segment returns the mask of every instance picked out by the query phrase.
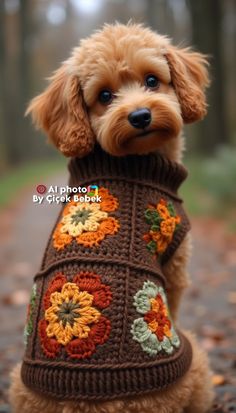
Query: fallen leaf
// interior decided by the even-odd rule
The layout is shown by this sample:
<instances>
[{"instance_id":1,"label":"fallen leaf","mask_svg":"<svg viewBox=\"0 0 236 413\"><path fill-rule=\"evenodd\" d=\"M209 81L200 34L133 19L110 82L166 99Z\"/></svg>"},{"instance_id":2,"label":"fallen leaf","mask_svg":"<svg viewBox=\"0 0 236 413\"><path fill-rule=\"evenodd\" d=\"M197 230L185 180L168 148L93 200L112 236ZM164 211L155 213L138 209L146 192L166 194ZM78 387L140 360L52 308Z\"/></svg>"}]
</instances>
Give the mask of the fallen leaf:
<instances>
[{"instance_id":1,"label":"fallen leaf","mask_svg":"<svg viewBox=\"0 0 236 413\"><path fill-rule=\"evenodd\" d=\"M209 351L215 348L215 343L212 339L208 338L205 338L201 340L201 344L203 348L207 351Z\"/></svg>"},{"instance_id":2,"label":"fallen leaf","mask_svg":"<svg viewBox=\"0 0 236 413\"><path fill-rule=\"evenodd\" d=\"M19 291L14 291L12 294L6 295L2 298L3 303L7 305L23 305L28 303L29 299L29 291L27 290L17 290Z\"/></svg>"},{"instance_id":3,"label":"fallen leaf","mask_svg":"<svg viewBox=\"0 0 236 413\"><path fill-rule=\"evenodd\" d=\"M213 375L212 380L213 385L216 386L223 385L226 381L224 376L219 374L215 374L217 375Z\"/></svg>"},{"instance_id":4,"label":"fallen leaf","mask_svg":"<svg viewBox=\"0 0 236 413\"><path fill-rule=\"evenodd\" d=\"M217 342L219 342L225 339L225 335L223 331L216 328L210 325L204 325L202 328L202 335L205 337L211 338L213 340Z\"/></svg>"},{"instance_id":5,"label":"fallen leaf","mask_svg":"<svg viewBox=\"0 0 236 413\"><path fill-rule=\"evenodd\" d=\"M236 304L236 291L231 291L230 293L229 291L228 298L228 302L232 304Z\"/></svg>"}]
</instances>

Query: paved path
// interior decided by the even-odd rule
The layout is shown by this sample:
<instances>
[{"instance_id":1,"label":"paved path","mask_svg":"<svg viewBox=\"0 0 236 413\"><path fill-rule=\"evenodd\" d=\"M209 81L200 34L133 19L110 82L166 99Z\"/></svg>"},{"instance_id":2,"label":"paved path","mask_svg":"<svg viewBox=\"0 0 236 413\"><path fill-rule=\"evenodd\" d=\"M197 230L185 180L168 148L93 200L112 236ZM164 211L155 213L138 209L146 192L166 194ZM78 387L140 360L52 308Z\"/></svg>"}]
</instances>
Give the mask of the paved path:
<instances>
[{"instance_id":1,"label":"paved path","mask_svg":"<svg viewBox=\"0 0 236 413\"><path fill-rule=\"evenodd\" d=\"M214 380L216 384L216 402L213 411L219 413L236 412L236 320L235 316L236 302L236 279L235 275L236 265L236 236L226 234L222 225L214 221L199 219L193 221L194 250L190 270L193 282L186 295L181 311L182 325L196 332L203 347L209 352L211 363L215 373ZM0 412L11 412L7 403L6 390L9 385L9 372L17 361L21 359L23 352L22 336L29 293L32 285L32 276L38 269L48 235L57 215L58 205L32 205L32 193L27 192L22 198L21 204L2 215L2 221L0 225L0 241L5 243L1 245L0 308ZM50 184L64 185L67 177L61 176L51 180ZM5 228L10 225L10 230Z\"/></svg>"}]
</instances>

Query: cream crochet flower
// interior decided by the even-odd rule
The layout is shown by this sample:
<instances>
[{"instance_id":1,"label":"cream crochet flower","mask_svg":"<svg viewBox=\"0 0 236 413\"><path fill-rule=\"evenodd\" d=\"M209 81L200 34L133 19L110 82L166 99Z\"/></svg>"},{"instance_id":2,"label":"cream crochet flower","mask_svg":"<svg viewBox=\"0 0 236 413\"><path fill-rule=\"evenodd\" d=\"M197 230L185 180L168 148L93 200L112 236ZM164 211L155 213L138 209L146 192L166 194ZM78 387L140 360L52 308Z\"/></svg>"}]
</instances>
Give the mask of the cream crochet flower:
<instances>
[{"instance_id":1,"label":"cream crochet flower","mask_svg":"<svg viewBox=\"0 0 236 413\"><path fill-rule=\"evenodd\" d=\"M99 227L99 223L104 219L108 217L108 213L100 210L100 204L94 203L79 203L79 204L71 206L68 213L63 217L62 221L61 232L66 233L74 237L81 235L84 231L96 231Z\"/></svg>"}]
</instances>

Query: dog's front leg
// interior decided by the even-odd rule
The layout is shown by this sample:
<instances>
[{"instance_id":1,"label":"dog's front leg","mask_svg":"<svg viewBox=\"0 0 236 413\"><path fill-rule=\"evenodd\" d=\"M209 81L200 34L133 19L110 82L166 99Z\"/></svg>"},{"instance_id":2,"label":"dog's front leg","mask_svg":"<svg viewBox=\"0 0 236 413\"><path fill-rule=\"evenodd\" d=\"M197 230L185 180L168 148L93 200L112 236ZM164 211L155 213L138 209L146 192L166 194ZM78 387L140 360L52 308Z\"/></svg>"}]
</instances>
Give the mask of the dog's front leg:
<instances>
[{"instance_id":1,"label":"dog's front leg","mask_svg":"<svg viewBox=\"0 0 236 413\"><path fill-rule=\"evenodd\" d=\"M163 272L166 279L166 289L170 311L173 320L176 320L178 312L181 297L183 292L189 283L189 279L187 270L187 266L189 259L191 251L191 235L188 233L174 254L171 258L163 267Z\"/></svg>"}]
</instances>

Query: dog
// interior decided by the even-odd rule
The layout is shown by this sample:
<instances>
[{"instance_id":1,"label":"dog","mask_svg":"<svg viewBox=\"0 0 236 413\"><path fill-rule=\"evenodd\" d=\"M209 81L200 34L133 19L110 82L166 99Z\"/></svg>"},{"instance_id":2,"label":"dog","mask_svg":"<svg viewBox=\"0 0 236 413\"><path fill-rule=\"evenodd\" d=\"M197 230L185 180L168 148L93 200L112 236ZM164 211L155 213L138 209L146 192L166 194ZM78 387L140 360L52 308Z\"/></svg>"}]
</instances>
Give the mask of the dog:
<instances>
[{"instance_id":1,"label":"dog","mask_svg":"<svg viewBox=\"0 0 236 413\"><path fill-rule=\"evenodd\" d=\"M46 132L51 142L67 157L77 157L81 162L92 152L94 147L99 146L104 153L119 159L131 159L132 155L143 157L156 153L170 162L181 163L184 148L183 125L200 120L206 115L207 107L205 96L205 90L209 83L207 57L188 48L179 48L171 44L167 37L160 35L141 25L130 23L126 25L117 23L113 25L106 25L90 37L83 40L51 78L48 88L40 95L33 99L28 108L27 114L31 114L35 125ZM213 398L210 372L207 357L192 334L185 332L186 336L191 344L192 352L191 362L186 372L170 385L150 392L107 399L57 399L50 395L35 391L23 383L21 376L21 367L17 366L12 373L12 382L9 394L13 412L32 413L41 411L67 413L137 412L182 413L205 413L209 411ZM179 305L183 292L188 285L187 265L191 249L191 239L188 232L169 260L161 266L166 282L166 291L169 309L173 322L177 322ZM114 211L116 201L110 197ZM113 234L119 229L117 224Z\"/></svg>"}]
</instances>

